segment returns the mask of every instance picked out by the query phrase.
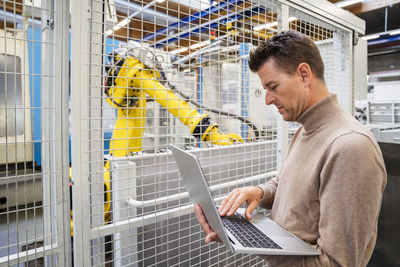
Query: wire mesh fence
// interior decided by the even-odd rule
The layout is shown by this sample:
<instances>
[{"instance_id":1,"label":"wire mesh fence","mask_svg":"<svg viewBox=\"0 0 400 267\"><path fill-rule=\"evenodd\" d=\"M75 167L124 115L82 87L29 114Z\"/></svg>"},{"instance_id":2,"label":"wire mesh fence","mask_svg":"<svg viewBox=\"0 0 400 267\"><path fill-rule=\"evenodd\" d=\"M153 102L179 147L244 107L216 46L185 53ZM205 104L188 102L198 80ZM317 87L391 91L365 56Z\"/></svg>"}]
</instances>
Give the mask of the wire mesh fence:
<instances>
[{"instance_id":1,"label":"wire mesh fence","mask_svg":"<svg viewBox=\"0 0 400 267\"><path fill-rule=\"evenodd\" d=\"M69 11L67 3L48 1L0 1L0 8L0 217L0 266L63 266L71 263L69 227L68 149L68 127L65 123L68 117L68 53L68 41L68 25L65 21Z\"/></svg>"},{"instance_id":2,"label":"wire mesh fence","mask_svg":"<svg viewBox=\"0 0 400 267\"><path fill-rule=\"evenodd\" d=\"M247 1L235 0L215 1L193 0L150 1L146 0L96 0L72 1L70 22L69 17L69 1L53 0L35 1L0 1L0 263L11 267L26 264L53 266L71 265L72 254L76 266L263 266L264 262L255 255L230 254L221 244L204 244L204 235L193 213L192 205L168 146L172 144L189 151L198 157L216 204L233 188L264 183L277 174L285 148L299 125L284 123L276 109L265 105L264 91L256 74L251 72L248 65L248 56L251 50L280 31L291 29L308 35L319 46L325 65L325 81L330 90L338 94L339 103L352 111L352 34L350 30L290 1ZM71 51L69 56L69 32L71 28ZM68 168L71 163L72 177L68 179Z\"/></svg>"},{"instance_id":3,"label":"wire mesh fence","mask_svg":"<svg viewBox=\"0 0 400 267\"><path fill-rule=\"evenodd\" d=\"M345 107L351 104L351 61L350 32L337 27L326 21L277 1L120 1L85 1L75 8L83 19L77 27L82 30L73 44L84 50L76 53L82 63L75 73L81 89L72 99L72 107L81 110L72 115L72 125L80 124L72 135L79 136L72 150L72 155L79 155L76 164L81 164L75 175L80 178L79 189L75 178L76 195L82 196L74 199L74 212L77 221L74 227L74 238L82 238L74 248L84 251L75 261L95 266L106 264L124 266L263 266L263 261L256 256L231 254L221 245L204 243L202 233L168 145L173 144L190 151L198 157L216 203L235 187L264 183L276 174L280 147L279 132L280 117L275 109L264 104L264 92L256 74L249 70L247 60L250 50L282 30L292 29L306 34L316 42L321 51L326 67L326 81L329 88L339 94L339 100ZM290 124L286 143L298 126Z\"/></svg>"}]
</instances>

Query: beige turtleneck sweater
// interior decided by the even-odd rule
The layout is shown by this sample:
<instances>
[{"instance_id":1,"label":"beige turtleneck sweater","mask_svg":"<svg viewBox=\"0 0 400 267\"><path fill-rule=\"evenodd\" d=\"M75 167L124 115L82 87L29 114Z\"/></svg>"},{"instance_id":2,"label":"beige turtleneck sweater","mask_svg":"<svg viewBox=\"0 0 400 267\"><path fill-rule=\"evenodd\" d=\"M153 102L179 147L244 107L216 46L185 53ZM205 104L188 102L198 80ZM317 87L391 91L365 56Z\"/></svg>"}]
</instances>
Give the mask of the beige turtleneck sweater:
<instances>
[{"instance_id":1,"label":"beige turtleneck sweater","mask_svg":"<svg viewBox=\"0 0 400 267\"><path fill-rule=\"evenodd\" d=\"M374 248L377 236L377 222L381 204L382 195L387 179L385 167L380 149L372 133L339 106L336 95L330 95L305 111L297 121L303 125L296 133L291 143L287 157L281 170L277 177L260 186L265 192L259 206L266 208L271 208L271 218L285 228L321 252L321 256L265 256L270 266L349 266L353 267L364 266L368 263Z\"/></svg>"}]
</instances>

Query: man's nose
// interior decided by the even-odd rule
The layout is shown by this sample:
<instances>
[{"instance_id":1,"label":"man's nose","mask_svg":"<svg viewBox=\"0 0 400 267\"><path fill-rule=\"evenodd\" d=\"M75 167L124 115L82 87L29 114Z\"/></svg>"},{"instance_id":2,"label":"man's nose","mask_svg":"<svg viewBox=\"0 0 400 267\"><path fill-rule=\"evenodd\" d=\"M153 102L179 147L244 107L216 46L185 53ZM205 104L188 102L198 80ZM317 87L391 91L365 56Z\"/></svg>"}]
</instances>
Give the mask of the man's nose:
<instances>
[{"instance_id":1,"label":"man's nose","mask_svg":"<svg viewBox=\"0 0 400 267\"><path fill-rule=\"evenodd\" d=\"M266 89L265 100L265 104L268 105L274 104L273 103L275 99L275 97L267 90Z\"/></svg>"}]
</instances>

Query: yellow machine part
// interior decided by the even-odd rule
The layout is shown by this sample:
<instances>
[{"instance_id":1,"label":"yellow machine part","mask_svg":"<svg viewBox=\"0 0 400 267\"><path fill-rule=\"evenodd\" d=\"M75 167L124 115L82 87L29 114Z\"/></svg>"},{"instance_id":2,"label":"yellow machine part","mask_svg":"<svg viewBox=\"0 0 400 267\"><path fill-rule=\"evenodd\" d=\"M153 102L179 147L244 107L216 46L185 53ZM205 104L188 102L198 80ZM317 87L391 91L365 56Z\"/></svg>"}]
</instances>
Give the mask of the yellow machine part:
<instances>
[{"instance_id":1,"label":"yellow machine part","mask_svg":"<svg viewBox=\"0 0 400 267\"><path fill-rule=\"evenodd\" d=\"M110 170L110 165L109 161L107 161L104 168L105 169L104 176L105 195L104 212L104 218L105 222L109 221L111 218L111 196L110 177L111 179Z\"/></svg>"},{"instance_id":2,"label":"yellow machine part","mask_svg":"<svg viewBox=\"0 0 400 267\"><path fill-rule=\"evenodd\" d=\"M170 90L166 88L157 80L160 76L158 72L146 69L145 65L135 58L127 58L121 68L119 72L118 76L115 80L115 88L122 88L126 85L128 85L132 91L137 90L144 92L165 108L172 114L186 125L190 127L191 133L193 133L194 129L205 115L199 114L197 110L192 108L184 101L177 96ZM128 97L134 94L133 92L126 95L127 88L125 86L123 93Z\"/></svg>"},{"instance_id":3,"label":"yellow machine part","mask_svg":"<svg viewBox=\"0 0 400 267\"><path fill-rule=\"evenodd\" d=\"M188 103L181 99L158 81L160 74L152 70L148 70L140 61L134 58L127 58L122 66L115 80L115 84L108 93L110 97L106 99L109 104L117 109L117 119L110 142L110 147L109 154L115 157L124 157L142 150L142 139L145 127L146 109L146 94L152 98L165 108L185 125L189 126L192 135L198 125L207 114L200 114L197 110L190 107ZM234 133L226 134L219 133L218 128L216 124L211 124L201 136L201 140L206 141L210 141L215 144L222 145L230 145L236 142L243 142L242 137ZM111 219L111 185L110 162L106 161L104 168L104 184L105 188L104 217L105 223ZM73 231L72 210L71 213L71 236L73 236ZM134 106L128 101L136 101Z\"/></svg>"},{"instance_id":4,"label":"yellow machine part","mask_svg":"<svg viewBox=\"0 0 400 267\"><path fill-rule=\"evenodd\" d=\"M109 92L110 98L107 98L107 102L111 105L117 108L117 120L115 125L110 143L110 155L117 157L124 157L142 150L142 137L144 133L146 112L146 94L156 101L184 124L189 126L192 135L198 125L207 114L201 114L195 109L191 108L189 104L181 99L157 80L161 75L157 72L152 70L146 69L145 65L135 58L127 58L122 65L118 74L114 81L114 85ZM242 137L234 133L226 134L219 133L218 128L216 124L211 124L201 136L201 140L206 141L210 141L215 144L222 145L230 145L236 142L243 142ZM110 202L111 198L110 191L110 163L107 161L104 168L105 194L106 200L104 205L105 217L105 221L110 221ZM129 104L130 99L136 100L134 107Z\"/></svg>"},{"instance_id":5,"label":"yellow machine part","mask_svg":"<svg viewBox=\"0 0 400 267\"><path fill-rule=\"evenodd\" d=\"M139 101L136 107L122 108L117 108L117 120L113 130L112 138L110 142L110 150L109 154L118 157L123 157L128 156L132 152L137 152L141 151L142 147L142 137L144 133L145 126L146 108L146 100L144 92L140 90L140 96Z\"/></svg>"},{"instance_id":6,"label":"yellow machine part","mask_svg":"<svg viewBox=\"0 0 400 267\"><path fill-rule=\"evenodd\" d=\"M142 85L142 89L151 97L157 101L162 106L168 110L172 114L186 125L189 126L192 134L203 118L209 116L206 114L201 114L195 109L191 108L189 104L181 99L170 90L164 87L156 78L156 76L153 71L146 70L141 72L140 72L134 80L133 85ZM201 136L201 141L210 141L215 144L220 145L231 145L237 142L244 142L241 136L235 133L225 134L220 133L216 124L211 124Z\"/></svg>"},{"instance_id":7,"label":"yellow machine part","mask_svg":"<svg viewBox=\"0 0 400 267\"><path fill-rule=\"evenodd\" d=\"M105 215L104 220L109 222L111 215L110 209L111 205L110 200L111 200L110 181L109 162L107 160L105 167L104 178L105 194L104 213L105 211L104 217ZM73 237L73 213L71 208L70 213L70 223L71 237ZM72 176L72 170L70 166L69 171L69 178L71 182Z\"/></svg>"},{"instance_id":8,"label":"yellow machine part","mask_svg":"<svg viewBox=\"0 0 400 267\"><path fill-rule=\"evenodd\" d=\"M119 109L128 109L129 111L126 117L118 112L118 116L116 129L121 129L124 133L113 134L113 146L121 150L120 155L125 156L132 152L136 152L141 151L141 139L144 129L145 107L145 93L156 101L184 124L188 126L192 134L203 118L209 116L206 114L200 114L197 110L192 108L187 102L181 99L170 90L161 84L158 80L160 77L160 73L154 70L146 69L146 66L137 59L128 56L124 61L114 82L114 86L111 88L110 97L107 101L112 105ZM210 141L215 144L220 145L228 145L243 141L242 137L234 133L228 134L220 134L216 124L211 124L201 136L201 141ZM133 108L128 105L129 98L140 99ZM143 120L141 125L139 122L133 123L125 121L118 122L119 118L126 118L126 120ZM126 130L126 126L134 126ZM123 143L117 144L121 139ZM130 110L136 110L132 114ZM126 135L130 129L129 135ZM116 60L120 59L117 56ZM122 125L122 128L117 127Z\"/></svg>"}]
</instances>

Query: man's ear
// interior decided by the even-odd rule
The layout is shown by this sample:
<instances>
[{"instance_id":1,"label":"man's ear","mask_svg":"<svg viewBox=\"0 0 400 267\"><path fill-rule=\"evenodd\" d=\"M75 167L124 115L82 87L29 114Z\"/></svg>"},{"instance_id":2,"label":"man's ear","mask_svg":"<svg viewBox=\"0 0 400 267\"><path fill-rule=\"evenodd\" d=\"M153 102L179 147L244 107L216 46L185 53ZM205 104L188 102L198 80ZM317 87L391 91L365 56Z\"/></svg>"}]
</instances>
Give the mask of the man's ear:
<instances>
[{"instance_id":1,"label":"man's ear","mask_svg":"<svg viewBox=\"0 0 400 267\"><path fill-rule=\"evenodd\" d=\"M301 77L303 81L309 83L312 75L312 72L310 66L306 63L300 63L298 66L297 71L298 73Z\"/></svg>"}]
</instances>

